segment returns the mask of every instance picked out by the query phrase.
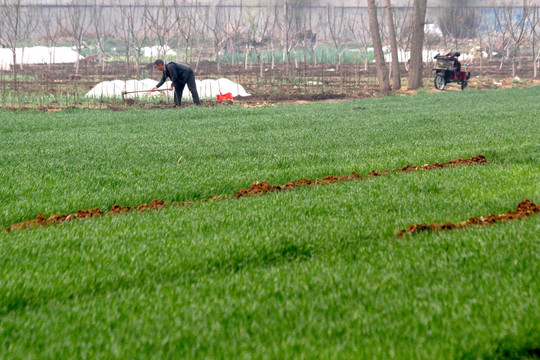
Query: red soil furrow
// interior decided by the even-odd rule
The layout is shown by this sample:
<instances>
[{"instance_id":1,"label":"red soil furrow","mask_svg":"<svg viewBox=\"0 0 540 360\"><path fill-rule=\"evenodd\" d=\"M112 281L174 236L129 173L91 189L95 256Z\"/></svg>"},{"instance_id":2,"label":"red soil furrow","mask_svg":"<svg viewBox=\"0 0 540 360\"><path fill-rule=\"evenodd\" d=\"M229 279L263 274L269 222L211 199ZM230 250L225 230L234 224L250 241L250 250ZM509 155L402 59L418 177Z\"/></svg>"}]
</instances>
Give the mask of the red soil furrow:
<instances>
[{"instance_id":1,"label":"red soil furrow","mask_svg":"<svg viewBox=\"0 0 540 360\"><path fill-rule=\"evenodd\" d=\"M427 224L423 223L417 224L411 224L407 229L403 229L397 232L395 236L403 236L424 231L433 231L459 229L475 225L480 226L484 226L496 223L506 222L512 220L523 219L536 214L540 213L540 205L535 204L526 198L518 204L516 210L501 214L495 214L474 218L470 218L469 220L456 223L447 222L442 224Z\"/></svg>"},{"instance_id":2,"label":"red soil furrow","mask_svg":"<svg viewBox=\"0 0 540 360\"><path fill-rule=\"evenodd\" d=\"M77 211L75 214L68 214L52 215L47 218L40 213L35 219L14 224L6 229L8 231L20 230L24 228L49 225L50 224L59 224L68 221L93 217L114 215L136 211L143 211L160 209L165 206L187 206L197 202L202 202L227 199L233 197L238 198L264 194L274 191L291 190L300 186L308 186L323 185L359 179L368 179L393 172L389 170L383 170L381 171L371 171L366 177L361 177L358 173L354 172L350 175L342 175L338 176L330 175L324 177L320 179L312 180L302 178L298 180L288 182L282 185L273 185L266 181L258 182L254 182L251 187L238 190L234 195L228 196L224 195L212 196L208 198L199 200L190 200L182 202L167 203L161 200L154 200L148 204L145 203L137 206L123 206L116 204L106 213L97 208ZM429 170L452 166L479 164L483 164L487 162L486 158L482 155L478 155L470 159L458 159L443 163L426 164L422 166L408 165L402 168L394 170L395 173L402 172Z\"/></svg>"},{"instance_id":3,"label":"red soil furrow","mask_svg":"<svg viewBox=\"0 0 540 360\"><path fill-rule=\"evenodd\" d=\"M362 177L354 171L352 175L344 175L336 176L330 175L316 180L302 179L295 181L288 182L283 185L272 185L266 181L253 183L250 188L244 188L237 191L235 197L245 197L262 194L275 191L290 190L300 186L313 185L320 185L348 181L355 179L367 179L392 173L390 170L383 170L381 171L370 171L366 177ZM478 155L469 159L460 158L443 163L426 164L422 166L410 165L394 170L394 173L429 170L462 165L483 164L488 160L482 155Z\"/></svg>"}]
</instances>

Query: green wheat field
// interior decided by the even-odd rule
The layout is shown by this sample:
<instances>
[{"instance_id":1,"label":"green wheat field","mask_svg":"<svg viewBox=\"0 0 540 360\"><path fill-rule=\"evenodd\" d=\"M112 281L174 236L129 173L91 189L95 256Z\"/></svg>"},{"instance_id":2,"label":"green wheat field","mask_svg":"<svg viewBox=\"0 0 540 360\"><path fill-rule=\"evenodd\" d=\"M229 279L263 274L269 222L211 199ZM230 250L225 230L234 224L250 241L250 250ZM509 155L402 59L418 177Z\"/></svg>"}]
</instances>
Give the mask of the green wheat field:
<instances>
[{"instance_id":1,"label":"green wheat field","mask_svg":"<svg viewBox=\"0 0 540 360\"><path fill-rule=\"evenodd\" d=\"M248 108L236 105L207 108L114 111L100 110L68 110L52 113L0 111L0 228L37 217L93 208L109 211L114 204L133 206L159 199L170 203L232 194L258 180L280 185L292 180L383 170L485 155L488 164L391 174L370 179L315 186L245 198L193 203L188 206L94 218L9 232L0 230L0 359L132 359L143 358L170 359L282 359L299 358L342 359L532 359L540 357L540 217L460 230L427 232L399 238L394 234L412 223L457 222L474 217L511 211L524 198L540 204L540 87L490 91L453 91L342 102Z\"/></svg>"}]
</instances>

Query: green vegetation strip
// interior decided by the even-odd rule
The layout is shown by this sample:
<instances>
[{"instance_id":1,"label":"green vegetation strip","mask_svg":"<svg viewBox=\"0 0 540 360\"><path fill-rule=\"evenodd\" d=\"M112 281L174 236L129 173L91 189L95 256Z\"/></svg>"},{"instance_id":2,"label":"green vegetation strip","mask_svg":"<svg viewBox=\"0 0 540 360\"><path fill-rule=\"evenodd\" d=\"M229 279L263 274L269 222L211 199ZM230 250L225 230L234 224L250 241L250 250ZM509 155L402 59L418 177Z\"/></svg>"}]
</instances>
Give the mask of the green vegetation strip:
<instances>
[{"instance_id":1,"label":"green vegetation strip","mask_svg":"<svg viewBox=\"0 0 540 360\"><path fill-rule=\"evenodd\" d=\"M142 211L159 209L165 206L184 206L191 205L196 202L202 202L232 198L246 197L263 194L275 191L291 190L300 186L314 185L323 185L353 180L364 179L368 179L393 172L389 170L382 170L380 171L371 171L364 178L354 171L352 175L342 175L338 176L330 175L324 177L320 179L312 180L302 178L295 181L290 181L282 185L273 185L266 181L258 182L254 182L251 187L238 190L234 195L227 196L219 195L203 199L180 202L168 203L164 201L155 199L148 204L146 203L136 206L121 206L116 204L106 213L98 208L80 210L72 214L54 214L47 217L39 213L35 219L14 224L6 229L8 231L20 230L25 228L55 224L60 224L69 221L89 218L107 215L114 215L134 211ZM442 163L437 162L432 164L426 164L421 166L413 165L407 165L393 171L394 173L415 171L430 170L461 165L484 164L488 161L484 155L478 155L469 159L460 158Z\"/></svg>"},{"instance_id":2,"label":"green vegetation strip","mask_svg":"<svg viewBox=\"0 0 540 360\"><path fill-rule=\"evenodd\" d=\"M412 241L396 241L395 232L414 223L460 222L470 216L505 213L525 198L540 203L540 87L494 91L451 91L340 102L251 108L236 106L153 110L101 111L66 110L52 113L0 111L0 229L42 214L73 214L79 209L110 210L114 204L135 205L162 199L167 203L206 199L213 195L230 196L258 179L281 185L294 178L320 179L329 174L367 174L373 169L395 169L406 164L420 164L484 154L488 164L384 175L367 181L348 181L327 186L308 186L235 200L201 202L188 207L165 206L158 211L133 212L11 232L0 231L0 360L27 359L397 359L491 359L532 357L540 347L540 215L495 226L470 227L459 231L419 232Z\"/></svg>"}]
</instances>

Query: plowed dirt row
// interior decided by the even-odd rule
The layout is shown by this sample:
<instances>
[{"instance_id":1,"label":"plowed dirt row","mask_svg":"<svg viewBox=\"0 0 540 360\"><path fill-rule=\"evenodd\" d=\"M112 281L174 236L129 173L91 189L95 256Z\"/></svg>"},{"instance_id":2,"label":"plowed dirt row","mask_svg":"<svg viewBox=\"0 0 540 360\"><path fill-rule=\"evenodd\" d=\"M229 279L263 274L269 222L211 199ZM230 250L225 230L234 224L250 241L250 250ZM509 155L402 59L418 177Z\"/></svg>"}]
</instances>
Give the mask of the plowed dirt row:
<instances>
[{"instance_id":1,"label":"plowed dirt row","mask_svg":"<svg viewBox=\"0 0 540 360\"><path fill-rule=\"evenodd\" d=\"M471 226L486 226L491 224L526 218L532 215L540 213L540 206L527 199L525 199L518 204L516 210L501 214L495 214L478 217L473 217L468 220L457 223L452 223L448 222L441 224L433 223L435 224L427 224L423 223L417 224L411 224L408 229L403 229L397 232L396 236L401 236L427 231L433 231L459 229Z\"/></svg>"},{"instance_id":2,"label":"plowed dirt row","mask_svg":"<svg viewBox=\"0 0 540 360\"><path fill-rule=\"evenodd\" d=\"M351 175L342 175L338 176L330 175L316 180L302 179L295 181L288 182L283 185L272 185L265 181L253 183L250 188L238 190L235 196L238 197L242 197L256 195L273 191L289 190L298 186L313 185L322 185L352 180L355 179L366 179L396 172L396 173L414 171L429 170L446 167L462 165L479 164L483 164L487 162L487 159L482 155L478 155L470 159L464 159L462 158L442 163L427 164L422 166L411 165L407 165L402 168L397 169L393 171L389 170L373 171L369 172L367 176L362 177L354 171Z\"/></svg>"},{"instance_id":3,"label":"plowed dirt row","mask_svg":"<svg viewBox=\"0 0 540 360\"><path fill-rule=\"evenodd\" d=\"M231 195L220 195L198 200L192 200L181 202L172 202L168 203L160 200L154 200L148 204L146 203L136 206L121 206L117 204L112 207L110 211L105 212L97 208L80 210L72 214L54 214L47 217L41 214L37 215L35 219L17 223L5 229L7 231L13 231L31 227L59 224L70 221L81 219L126 213L136 211L143 211L160 209L165 206L177 206L182 207L202 202L235 198L247 197L277 191L291 190L299 186L316 185L323 185L353 180L368 179L387 174L394 173L429 170L447 167L451 167L463 165L484 164L488 161L483 155L478 155L469 159L461 158L442 163L427 164L422 166L409 165L393 170L370 171L364 178L354 171L351 175L341 175L337 176L331 175L326 176L320 179L312 180L302 178L298 180L288 182L282 185L273 185L266 181L259 182L255 182L248 188L243 188Z\"/></svg>"}]
</instances>

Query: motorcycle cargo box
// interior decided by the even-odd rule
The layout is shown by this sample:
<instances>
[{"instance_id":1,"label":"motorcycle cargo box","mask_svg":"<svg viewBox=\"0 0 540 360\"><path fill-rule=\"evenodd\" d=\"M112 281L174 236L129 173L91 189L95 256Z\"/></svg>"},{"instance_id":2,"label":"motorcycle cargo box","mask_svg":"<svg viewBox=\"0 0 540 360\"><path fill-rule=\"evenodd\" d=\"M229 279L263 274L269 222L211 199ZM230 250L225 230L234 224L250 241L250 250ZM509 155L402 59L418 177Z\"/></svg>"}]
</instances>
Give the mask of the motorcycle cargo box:
<instances>
[{"instance_id":1,"label":"motorcycle cargo box","mask_svg":"<svg viewBox=\"0 0 540 360\"><path fill-rule=\"evenodd\" d=\"M436 63L434 69L435 70L449 70L453 69L454 63L450 58L444 56L440 56L436 58Z\"/></svg>"}]
</instances>

